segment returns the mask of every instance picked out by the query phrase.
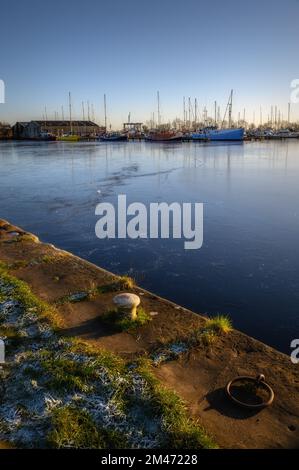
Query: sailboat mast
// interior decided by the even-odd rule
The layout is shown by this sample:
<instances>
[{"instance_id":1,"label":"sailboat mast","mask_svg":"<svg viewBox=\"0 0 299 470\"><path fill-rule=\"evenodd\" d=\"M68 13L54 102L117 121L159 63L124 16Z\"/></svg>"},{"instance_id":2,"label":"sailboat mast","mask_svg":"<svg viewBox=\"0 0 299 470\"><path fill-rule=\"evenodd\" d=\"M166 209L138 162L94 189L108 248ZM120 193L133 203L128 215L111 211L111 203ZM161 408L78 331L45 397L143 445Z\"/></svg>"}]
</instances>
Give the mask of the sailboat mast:
<instances>
[{"instance_id":1,"label":"sailboat mast","mask_svg":"<svg viewBox=\"0 0 299 470\"><path fill-rule=\"evenodd\" d=\"M90 105L88 100L87 103L87 120L90 121Z\"/></svg>"},{"instance_id":2,"label":"sailboat mast","mask_svg":"<svg viewBox=\"0 0 299 470\"><path fill-rule=\"evenodd\" d=\"M232 121L232 108L233 94L233 90L231 90L230 98L229 107L229 128L231 127Z\"/></svg>"},{"instance_id":3,"label":"sailboat mast","mask_svg":"<svg viewBox=\"0 0 299 470\"><path fill-rule=\"evenodd\" d=\"M106 94L104 94L104 111L105 127L105 132L107 132L107 115L106 100Z\"/></svg>"},{"instance_id":4,"label":"sailboat mast","mask_svg":"<svg viewBox=\"0 0 299 470\"><path fill-rule=\"evenodd\" d=\"M214 116L215 126L217 126L217 103L215 100L214 105Z\"/></svg>"},{"instance_id":5,"label":"sailboat mast","mask_svg":"<svg viewBox=\"0 0 299 470\"><path fill-rule=\"evenodd\" d=\"M85 116L85 112L84 101L82 101L82 114L83 120L85 131L85 136L86 134L86 129Z\"/></svg>"},{"instance_id":6,"label":"sailboat mast","mask_svg":"<svg viewBox=\"0 0 299 470\"><path fill-rule=\"evenodd\" d=\"M70 125L70 132L72 135L72 109L71 98L71 94L69 91L69 109Z\"/></svg>"},{"instance_id":7,"label":"sailboat mast","mask_svg":"<svg viewBox=\"0 0 299 470\"><path fill-rule=\"evenodd\" d=\"M47 108L45 105L45 126L47 126Z\"/></svg>"},{"instance_id":8,"label":"sailboat mast","mask_svg":"<svg viewBox=\"0 0 299 470\"><path fill-rule=\"evenodd\" d=\"M159 91L157 91L157 104L158 120L158 125L159 127L161 122L160 121L160 98Z\"/></svg>"}]
</instances>

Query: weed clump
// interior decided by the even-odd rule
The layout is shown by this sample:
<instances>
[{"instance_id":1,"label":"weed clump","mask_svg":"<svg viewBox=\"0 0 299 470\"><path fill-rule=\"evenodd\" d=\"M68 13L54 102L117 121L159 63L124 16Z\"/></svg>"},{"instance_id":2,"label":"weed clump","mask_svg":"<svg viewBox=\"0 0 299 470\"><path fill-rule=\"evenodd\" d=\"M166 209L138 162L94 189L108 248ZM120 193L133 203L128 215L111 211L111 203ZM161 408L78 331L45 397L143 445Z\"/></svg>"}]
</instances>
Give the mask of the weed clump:
<instances>
[{"instance_id":1,"label":"weed clump","mask_svg":"<svg viewBox=\"0 0 299 470\"><path fill-rule=\"evenodd\" d=\"M211 331L216 333L217 334L225 333L225 334L231 331L233 327L232 326L232 322L230 318L226 315L218 315L216 316L208 319L205 326L205 330Z\"/></svg>"},{"instance_id":2,"label":"weed clump","mask_svg":"<svg viewBox=\"0 0 299 470\"><path fill-rule=\"evenodd\" d=\"M140 306L137 310L137 319L133 320L121 312L116 309L111 310L101 317L105 322L114 325L118 330L125 331L134 330L152 321L152 317Z\"/></svg>"}]
</instances>

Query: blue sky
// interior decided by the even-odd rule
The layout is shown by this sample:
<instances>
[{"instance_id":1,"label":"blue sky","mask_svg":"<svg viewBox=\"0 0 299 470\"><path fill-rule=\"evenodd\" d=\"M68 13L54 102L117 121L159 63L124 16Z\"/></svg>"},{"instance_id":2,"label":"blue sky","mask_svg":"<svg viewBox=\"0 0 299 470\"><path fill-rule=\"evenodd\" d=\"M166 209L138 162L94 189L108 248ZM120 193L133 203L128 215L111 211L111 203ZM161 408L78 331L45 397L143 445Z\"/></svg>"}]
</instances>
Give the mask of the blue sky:
<instances>
[{"instance_id":1,"label":"blue sky","mask_svg":"<svg viewBox=\"0 0 299 470\"><path fill-rule=\"evenodd\" d=\"M49 119L64 106L66 115L68 90L72 92L75 116L81 118L81 102L89 100L94 106L97 121L103 122L103 93L107 95L109 121L116 127L131 113L131 119L145 121L156 108L156 91L160 90L162 119L166 120L182 116L182 97L197 97L200 109L204 106L211 110L216 99L223 111L231 88L235 90L234 115L246 108L247 116L251 119L255 109L257 122L261 104L264 116L268 115L271 104L277 104L286 117L292 79L299 78L299 0L253 0L246 2L231 0L209 2L196 0L154 0L150 1L120 0L99 1L93 0L53 0L49 2L27 0L23 2L1 2L0 55L0 77L6 83L6 104L0 104L0 120L14 121L41 118L46 104ZM299 104L292 106L292 115L299 119Z\"/></svg>"}]
</instances>

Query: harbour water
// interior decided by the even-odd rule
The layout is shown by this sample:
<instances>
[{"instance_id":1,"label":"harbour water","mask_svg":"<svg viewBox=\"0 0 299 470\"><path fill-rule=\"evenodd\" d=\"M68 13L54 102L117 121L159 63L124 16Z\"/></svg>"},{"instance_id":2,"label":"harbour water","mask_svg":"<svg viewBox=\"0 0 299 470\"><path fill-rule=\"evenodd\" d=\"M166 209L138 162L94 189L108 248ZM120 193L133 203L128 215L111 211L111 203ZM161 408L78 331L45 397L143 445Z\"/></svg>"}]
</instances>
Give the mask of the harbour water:
<instances>
[{"instance_id":1,"label":"harbour water","mask_svg":"<svg viewBox=\"0 0 299 470\"><path fill-rule=\"evenodd\" d=\"M114 272L133 276L140 285L195 311L208 314L222 313L231 315L235 327L289 354L291 340L299 336L299 140L284 141L233 143L195 143L190 142L169 144L140 142L101 143L97 142L0 142L0 216L37 234L44 241L50 242ZM95 207L100 202L110 202L116 205L118 194L127 194L128 203L137 201L148 205L152 202L204 202L204 240L200 250L185 250L183 241L178 239L122 239L100 240L95 236Z\"/></svg>"}]
</instances>

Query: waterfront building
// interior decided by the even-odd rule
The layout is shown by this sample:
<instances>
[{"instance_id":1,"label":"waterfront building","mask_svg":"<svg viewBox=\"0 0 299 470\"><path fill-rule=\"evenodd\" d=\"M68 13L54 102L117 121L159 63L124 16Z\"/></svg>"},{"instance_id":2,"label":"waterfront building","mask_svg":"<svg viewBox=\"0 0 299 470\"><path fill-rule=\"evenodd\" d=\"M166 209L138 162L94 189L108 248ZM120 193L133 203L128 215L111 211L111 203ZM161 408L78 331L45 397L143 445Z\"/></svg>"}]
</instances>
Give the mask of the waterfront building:
<instances>
[{"instance_id":1,"label":"waterfront building","mask_svg":"<svg viewBox=\"0 0 299 470\"><path fill-rule=\"evenodd\" d=\"M36 120L38 121L22 122L17 122L13 127L13 137L16 139L38 139L42 134L47 133L57 137L67 134L75 134L86 138L100 135L105 132L105 128L99 126L95 123L91 121L81 121L75 120L71 122L68 120L52 120L42 121Z\"/></svg>"},{"instance_id":2,"label":"waterfront building","mask_svg":"<svg viewBox=\"0 0 299 470\"><path fill-rule=\"evenodd\" d=\"M5 123L1 123L0 121L0 140L4 140L12 138L12 129L10 125Z\"/></svg>"}]
</instances>

